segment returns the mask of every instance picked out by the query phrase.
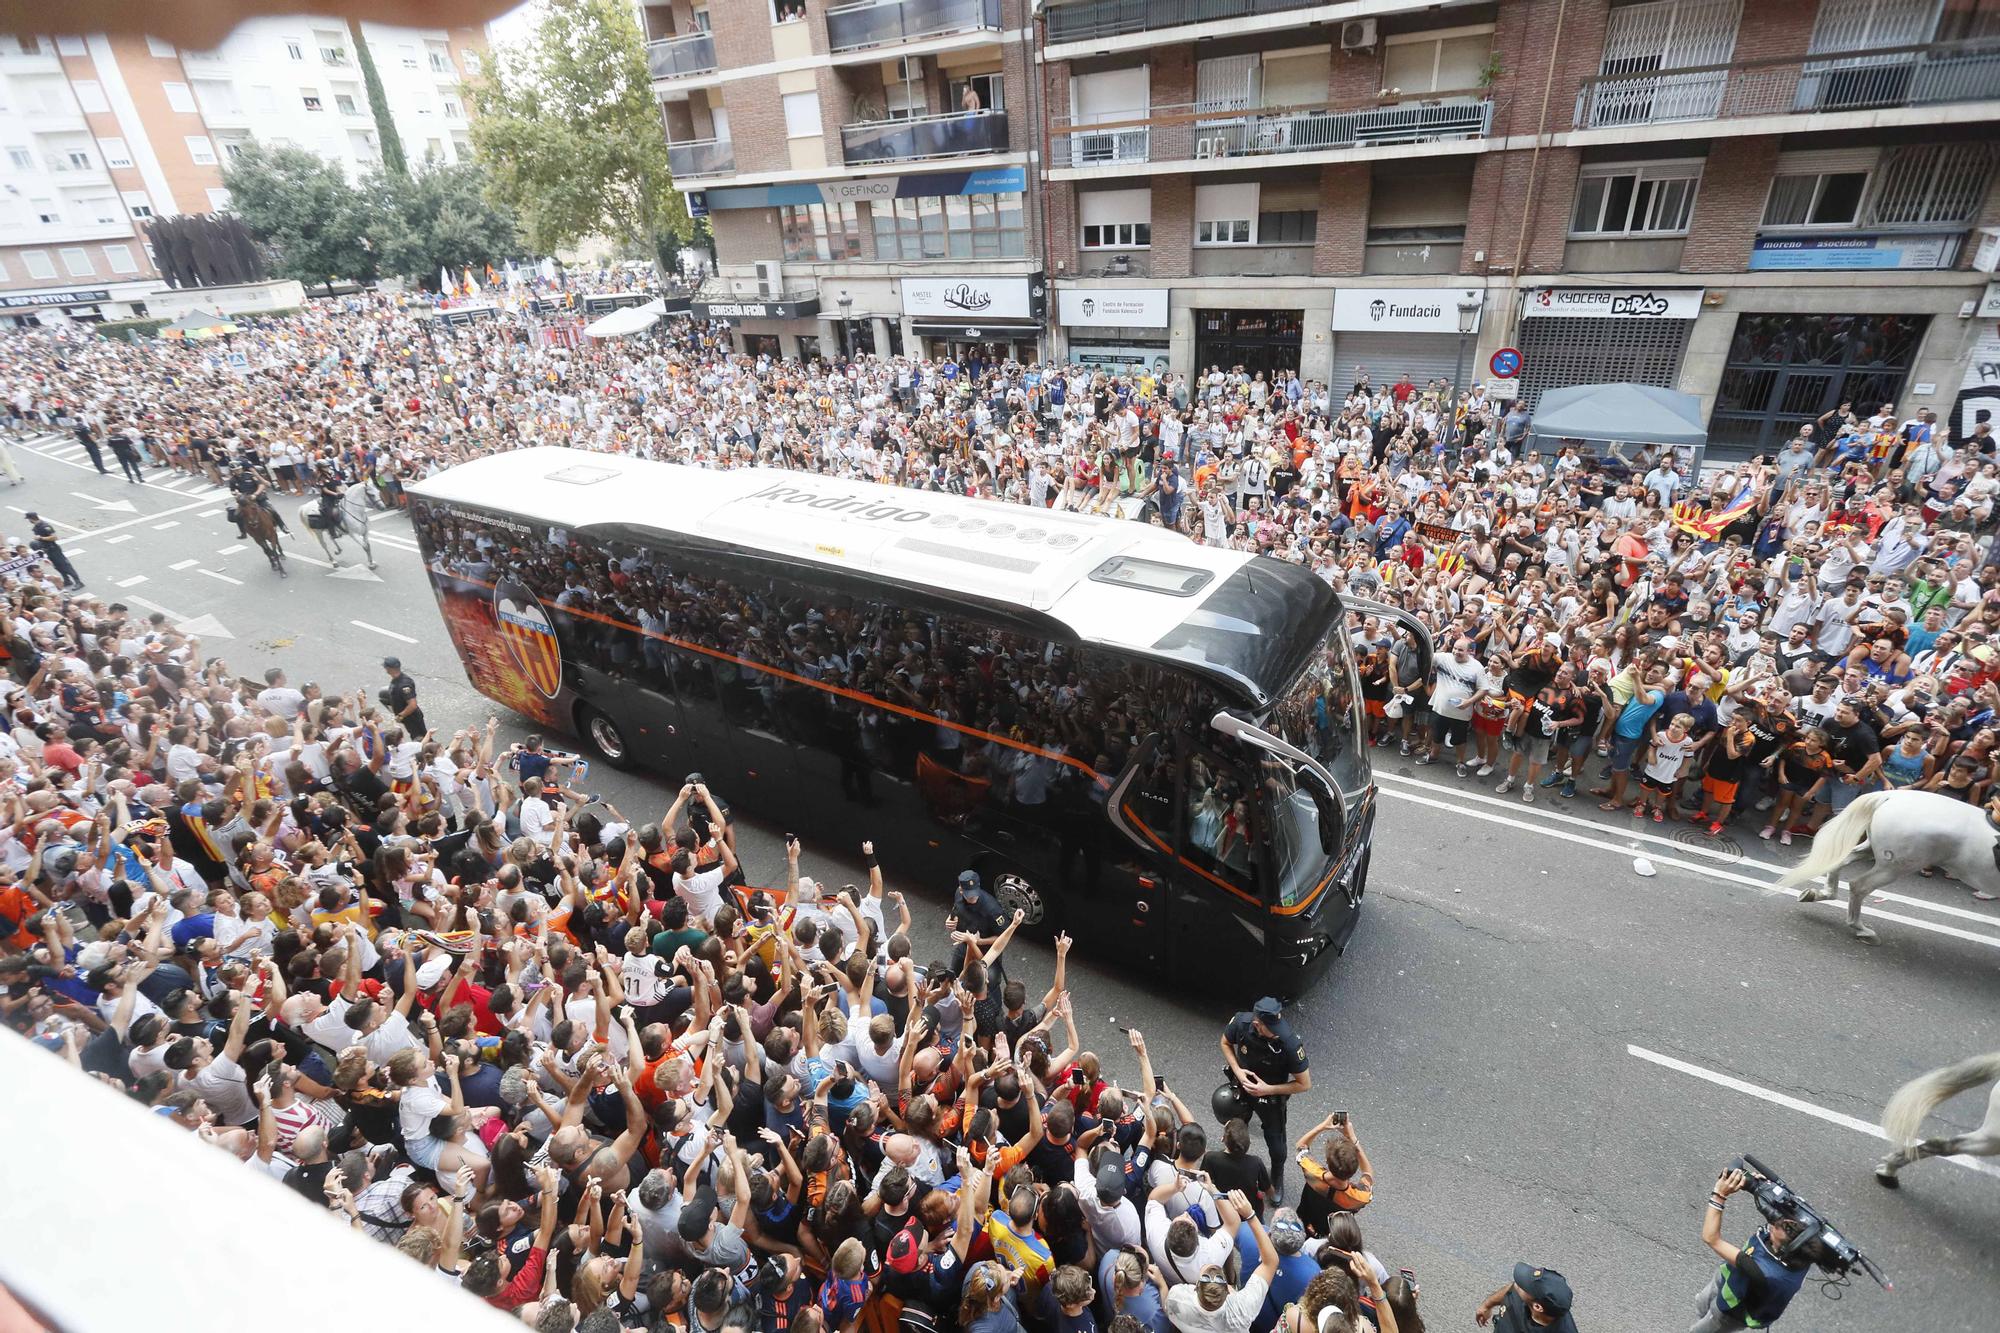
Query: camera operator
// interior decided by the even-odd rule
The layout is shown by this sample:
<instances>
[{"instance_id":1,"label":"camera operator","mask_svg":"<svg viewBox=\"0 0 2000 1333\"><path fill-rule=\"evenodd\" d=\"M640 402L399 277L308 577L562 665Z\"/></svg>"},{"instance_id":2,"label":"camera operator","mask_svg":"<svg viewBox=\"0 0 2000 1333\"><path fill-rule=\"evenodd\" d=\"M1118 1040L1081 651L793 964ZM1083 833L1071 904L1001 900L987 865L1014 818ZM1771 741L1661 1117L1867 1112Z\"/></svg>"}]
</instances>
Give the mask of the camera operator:
<instances>
[{"instance_id":1,"label":"camera operator","mask_svg":"<svg viewBox=\"0 0 2000 1333\"><path fill-rule=\"evenodd\" d=\"M1800 1236L1800 1223L1786 1219L1773 1220L1740 1248L1721 1238L1726 1199L1744 1188L1748 1180L1742 1171L1732 1169L1721 1174L1706 1206L1701 1238L1724 1261L1696 1301L1699 1317L1689 1333L1723 1333L1727 1330L1768 1327L1779 1319L1801 1287L1812 1263L1802 1255L1793 1263L1779 1256Z\"/></svg>"}]
</instances>

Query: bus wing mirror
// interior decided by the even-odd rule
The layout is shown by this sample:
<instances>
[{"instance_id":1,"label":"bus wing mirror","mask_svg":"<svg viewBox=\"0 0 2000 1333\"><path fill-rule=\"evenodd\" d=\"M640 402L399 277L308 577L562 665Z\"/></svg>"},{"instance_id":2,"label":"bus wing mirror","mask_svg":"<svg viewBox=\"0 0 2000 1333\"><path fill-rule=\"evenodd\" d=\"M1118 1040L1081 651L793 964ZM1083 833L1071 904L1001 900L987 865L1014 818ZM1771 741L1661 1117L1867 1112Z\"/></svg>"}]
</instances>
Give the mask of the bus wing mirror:
<instances>
[{"instance_id":1,"label":"bus wing mirror","mask_svg":"<svg viewBox=\"0 0 2000 1333\"><path fill-rule=\"evenodd\" d=\"M1124 769L1106 794L1105 808L1107 817L1116 829L1136 845L1149 851L1156 850L1154 842L1143 836L1126 814L1125 805L1131 787L1139 773L1150 764L1159 749L1159 739L1156 733L1147 736L1133 752Z\"/></svg>"},{"instance_id":2,"label":"bus wing mirror","mask_svg":"<svg viewBox=\"0 0 2000 1333\"><path fill-rule=\"evenodd\" d=\"M1340 789L1330 772L1313 756L1275 735L1224 710L1216 713L1211 720L1211 726L1220 733L1278 756L1310 773L1329 801L1337 800Z\"/></svg>"},{"instance_id":3,"label":"bus wing mirror","mask_svg":"<svg viewBox=\"0 0 2000 1333\"><path fill-rule=\"evenodd\" d=\"M1411 635L1417 646L1421 659L1418 680L1428 680L1431 674L1434 652L1434 642L1429 629L1411 612L1384 602L1361 597L1343 595L1342 602L1347 611L1394 621Z\"/></svg>"}]
</instances>

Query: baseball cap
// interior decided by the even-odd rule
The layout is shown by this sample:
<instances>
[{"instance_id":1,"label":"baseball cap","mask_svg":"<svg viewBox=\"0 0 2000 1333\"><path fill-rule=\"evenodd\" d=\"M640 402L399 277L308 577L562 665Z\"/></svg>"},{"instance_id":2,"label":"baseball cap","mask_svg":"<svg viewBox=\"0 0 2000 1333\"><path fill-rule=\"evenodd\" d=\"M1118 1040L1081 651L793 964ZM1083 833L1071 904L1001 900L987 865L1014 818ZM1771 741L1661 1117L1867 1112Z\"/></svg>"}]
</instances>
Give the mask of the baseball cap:
<instances>
[{"instance_id":1,"label":"baseball cap","mask_svg":"<svg viewBox=\"0 0 2000 1333\"><path fill-rule=\"evenodd\" d=\"M1259 1017L1269 1019L1275 1019L1282 1016L1282 1006L1279 1000L1273 997L1266 996L1258 1000L1253 1007L1252 1012Z\"/></svg>"},{"instance_id":2,"label":"baseball cap","mask_svg":"<svg viewBox=\"0 0 2000 1333\"><path fill-rule=\"evenodd\" d=\"M402 664L399 658L394 656L389 656L382 659L382 666L386 669L400 669Z\"/></svg>"},{"instance_id":3,"label":"baseball cap","mask_svg":"<svg viewBox=\"0 0 2000 1333\"><path fill-rule=\"evenodd\" d=\"M970 870L962 871L958 878L958 886L961 894L969 895L977 892L981 887L981 878L977 872Z\"/></svg>"},{"instance_id":4,"label":"baseball cap","mask_svg":"<svg viewBox=\"0 0 2000 1333\"><path fill-rule=\"evenodd\" d=\"M1526 1263L1516 1263L1513 1276L1514 1283L1546 1309L1554 1313L1566 1313L1572 1306L1572 1292L1565 1278L1555 1270L1531 1266Z\"/></svg>"},{"instance_id":5,"label":"baseball cap","mask_svg":"<svg viewBox=\"0 0 2000 1333\"><path fill-rule=\"evenodd\" d=\"M449 960L441 955L428 960L417 969L415 979L419 989L428 990L440 983L449 967Z\"/></svg>"},{"instance_id":6,"label":"baseball cap","mask_svg":"<svg viewBox=\"0 0 2000 1333\"><path fill-rule=\"evenodd\" d=\"M1125 1175L1121 1162L1114 1160L1107 1160L1098 1167L1095 1179L1097 1191L1101 1205L1108 1207L1124 1195L1126 1187Z\"/></svg>"}]
</instances>

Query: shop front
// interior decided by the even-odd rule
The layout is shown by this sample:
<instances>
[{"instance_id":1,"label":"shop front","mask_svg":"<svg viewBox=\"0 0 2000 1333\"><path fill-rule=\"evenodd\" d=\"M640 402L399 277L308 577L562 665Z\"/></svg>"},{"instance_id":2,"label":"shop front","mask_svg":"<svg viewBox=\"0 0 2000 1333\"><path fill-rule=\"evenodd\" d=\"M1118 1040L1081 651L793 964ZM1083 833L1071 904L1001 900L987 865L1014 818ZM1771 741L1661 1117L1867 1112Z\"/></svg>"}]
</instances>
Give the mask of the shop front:
<instances>
[{"instance_id":1,"label":"shop front","mask_svg":"<svg viewBox=\"0 0 2000 1333\"><path fill-rule=\"evenodd\" d=\"M1518 339L1521 354L1520 395L1531 409L1543 391L1576 385L1626 382L1676 388L1691 334L1702 309L1703 288L1539 287L1524 290Z\"/></svg>"},{"instance_id":2,"label":"shop front","mask_svg":"<svg viewBox=\"0 0 2000 1333\"><path fill-rule=\"evenodd\" d=\"M1862 415L1900 399L1932 317L1925 314L1871 314L1745 313L1739 317L1730 344L1710 421L1710 445L1754 454L1782 447L1801 427L1848 401Z\"/></svg>"},{"instance_id":3,"label":"shop front","mask_svg":"<svg viewBox=\"0 0 2000 1333\"><path fill-rule=\"evenodd\" d=\"M1304 312L1299 309L1254 310L1200 309L1195 310L1195 375L1217 369L1228 371L1239 367L1248 375L1262 374L1268 382L1280 371L1299 371L1303 344Z\"/></svg>"},{"instance_id":4,"label":"shop front","mask_svg":"<svg viewBox=\"0 0 2000 1333\"><path fill-rule=\"evenodd\" d=\"M722 294L710 299L698 298L691 304L691 316L698 321L724 321L730 326L735 347L748 355L799 356L800 339L818 336L820 301L817 293L809 290L780 297L756 297Z\"/></svg>"},{"instance_id":5,"label":"shop front","mask_svg":"<svg viewBox=\"0 0 2000 1333\"><path fill-rule=\"evenodd\" d=\"M0 295L0 319L6 327L23 328L61 324L66 322L87 323L143 317L147 312L143 297L151 284L134 283L102 288L17 292Z\"/></svg>"},{"instance_id":6,"label":"shop front","mask_svg":"<svg viewBox=\"0 0 2000 1333\"><path fill-rule=\"evenodd\" d=\"M1057 321L1065 333L1067 362L1114 374L1165 374L1170 362L1169 291L1165 288L1070 287L1057 291Z\"/></svg>"},{"instance_id":7,"label":"shop front","mask_svg":"<svg viewBox=\"0 0 2000 1333\"><path fill-rule=\"evenodd\" d=\"M1337 386L1358 382L1363 371L1376 386L1393 385L1405 377L1420 389L1435 381L1450 382L1473 373L1472 350L1483 308L1483 290L1430 286L1426 288L1342 288L1334 291L1332 365Z\"/></svg>"},{"instance_id":8,"label":"shop front","mask_svg":"<svg viewBox=\"0 0 2000 1333\"><path fill-rule=\"evenodd\" d=\"M917 354L928 358L958 361L977 367L1009 361L1031 364L1041 359L1041 339L1046 308L1046 283L1041 274L1008 276L899 278L898 282L904 319L918 342Z\"/></svg>"}]
</instances>

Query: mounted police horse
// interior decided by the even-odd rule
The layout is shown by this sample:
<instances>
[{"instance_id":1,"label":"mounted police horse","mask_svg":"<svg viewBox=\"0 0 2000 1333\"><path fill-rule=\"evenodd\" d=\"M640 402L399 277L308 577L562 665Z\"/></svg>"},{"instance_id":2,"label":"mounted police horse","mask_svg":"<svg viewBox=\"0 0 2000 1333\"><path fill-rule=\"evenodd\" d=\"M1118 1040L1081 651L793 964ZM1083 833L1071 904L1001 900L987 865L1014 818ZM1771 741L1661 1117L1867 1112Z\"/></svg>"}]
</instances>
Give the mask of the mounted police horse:
<instances>
[{"instance_id":1,"label":"mounted police horse","mask_svg":"<svg viewBox=\"0 0 2000 1333\"><path fill-rule=\"evenodd\" d=\"M369 569L376 568L369 533L368 508L364 501L357 497L360 487L349 490L329 512L323 511L320 500L312 500L301 506L298 515L301 526L312 533L333 563L339 565L343 537L353 540L360 548Z\"/></svg>"},{"instance_id":2,"label":"mounted police horse","mask_svg":"<svg viewBox=\"0 0 2000 1333\"><path fill-rule=\"evenodd\" d=\"M274 512L253 500L239 500L238 505L240 512L239 520L247 536L263 551L272 568L283 577L289 577Z\"/></svg>"},{"instance_id":3,"label":"mounted police horse","mask_svg":"<svg viewBox=\"0 0 2000 1333\"><path fill-rule=\"evenodd\" d=\"M1816 833L1812 855L1777 881L1778 887L1804 886L1798 900L1805 903L1837 896L1843 874L1849 876L1849 925L1856 938L1873 944L1877 932L1860 924L1861 909L1868 894L1902 877L1936 865L1983 896L2000 895L2000 832L1979 807L1935 793L1896 790L1863 794ZM1825 888L1811 882L1825 877Z\"/></svg>"}]
</instances>

